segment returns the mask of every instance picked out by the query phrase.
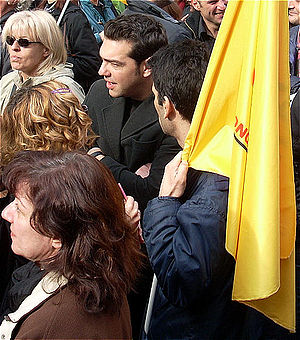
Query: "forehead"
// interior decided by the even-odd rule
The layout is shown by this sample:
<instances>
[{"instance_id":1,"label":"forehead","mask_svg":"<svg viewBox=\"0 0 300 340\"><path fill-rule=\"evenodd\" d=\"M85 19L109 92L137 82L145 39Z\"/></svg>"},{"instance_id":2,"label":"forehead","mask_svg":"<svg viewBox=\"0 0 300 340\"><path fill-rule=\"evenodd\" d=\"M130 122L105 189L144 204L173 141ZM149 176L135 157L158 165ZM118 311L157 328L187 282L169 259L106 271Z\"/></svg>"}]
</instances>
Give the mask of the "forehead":
<instances>
[{"instance_id":1,"label":"forehead","mask_svg":"<svg viewBox=\"0 0 300 340\"><path fill-rule=\"evenodd\" d=\"M126 40L111 40L105 37L102 45L100 49L100 55L102 59L115 60L121 60L125 58L129 58L133 60L133 59L129 57L129 55L132 50L132 43Z\"/></svg>"},{"instance_id":2,"label":"forehead","mask_svg":"<svg viewBox=\"0 0 300 340\"><path fill-rule=\"evenodd\" d=\"M18 38L26 37L27 38L34 39L35 37L35 36L31 29L17 24L14 24L8 29L7 34Z\"/></svg>"},{"instance_id":3,"label":"forehead","mask_svg":"<svg viewBox=\"0 0 300 340\"><path fill-rule=\"evenodd\" d=\"M219 2L219 0L201 0L199 1L198 1L202 7L210 7L218 4ZM224 0L223 2L225 2Z\"/></svg>"},{"instance_id":4,"label":"forehead","mask_svg":"<svg viewBox=\"0 0 300 340\"><path fill-rule=\"evenodd\" d=\"M28 200L29 184L23 180L22 180L17 184L16 189L16 193L15 191L14 196L18 198L22 197L26 197Z\"/></svg>"}]
</instances>

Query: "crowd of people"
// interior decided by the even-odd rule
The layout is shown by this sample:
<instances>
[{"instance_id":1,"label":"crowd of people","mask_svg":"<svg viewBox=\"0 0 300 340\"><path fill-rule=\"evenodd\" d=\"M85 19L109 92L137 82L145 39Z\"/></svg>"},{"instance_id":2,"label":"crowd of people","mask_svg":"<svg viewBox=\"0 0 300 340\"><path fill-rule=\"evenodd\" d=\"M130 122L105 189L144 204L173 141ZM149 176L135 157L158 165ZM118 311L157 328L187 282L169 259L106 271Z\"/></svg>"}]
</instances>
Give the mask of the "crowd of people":
<instances>
[{"instance_id":1,"label":"crowd of people","mask_svg":"<svg viewBox=\"0 0 300 340\"><path fill-rule=\"evenodd\" d=\"M235 264L233 257L225 250L226 222L229 182L228 178L213 173L191 169L180 157L191 122L210 58L229 0L1 0L0 121L1 133L0 156L0 339L135 339L151 340L164 339L296 339L297 334L292 334L255 310L231 299ZM290 29L291 116L297 212L297 235L300 227L300 118L300 0L288 1ZM296 290L297 330L299 330L300 278L300 241L296 238ZM152 289L151 306L147 310L153 273L157 279L157 286Z\"/></svg>"}]
</instances>

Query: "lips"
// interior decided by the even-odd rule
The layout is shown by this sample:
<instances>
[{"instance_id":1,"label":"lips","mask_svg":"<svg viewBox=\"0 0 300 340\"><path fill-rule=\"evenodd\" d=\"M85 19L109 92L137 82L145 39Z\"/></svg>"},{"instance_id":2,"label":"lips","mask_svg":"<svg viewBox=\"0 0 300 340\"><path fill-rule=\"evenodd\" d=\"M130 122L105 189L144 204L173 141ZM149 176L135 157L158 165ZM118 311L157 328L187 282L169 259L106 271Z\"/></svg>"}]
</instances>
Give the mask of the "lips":
<instances>
[{"instance_id":1,"label":"lips","mask_svg":"<svg viewBox=\"0 0 300 340\"><path fill-rule=\"evenodd\" d=\"M14 62L14 61L18 61L21 59L19 57L15 56L10 56L10 60Z\"/></svg>"},{"instance_id":2,"label":"lips","mask_svg":"<svg viewBox=\"0 0 300 340\"><path fill-rule=\"evenodd\" d=\"M115 87L116 83L111 82L106 80L106 84L107 88L111 90L112 89Z\"/></svg>"}]
</instances>

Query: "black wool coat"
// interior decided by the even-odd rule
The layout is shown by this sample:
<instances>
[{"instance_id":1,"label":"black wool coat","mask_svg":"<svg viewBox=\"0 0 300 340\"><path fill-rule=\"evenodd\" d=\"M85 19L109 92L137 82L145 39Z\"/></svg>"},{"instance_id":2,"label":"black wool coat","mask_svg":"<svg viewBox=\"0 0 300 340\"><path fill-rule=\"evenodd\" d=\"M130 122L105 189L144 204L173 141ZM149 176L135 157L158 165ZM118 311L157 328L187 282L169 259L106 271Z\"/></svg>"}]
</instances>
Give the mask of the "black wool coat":
<instances>
[{"instance_id":1,"label":"black wool coat","mask_svg":"<svg viewBox=\"0 0 300 340\"><path fill-rule=\"evenodd\" d=\"M181 149L175 139L164 134L160 126L154 105L152 95L141 103L132 113L124 125L122 124L126 106L126 98L122 97L116 98L112 98L109 94L104 80L99 80L93 84L84 102L88 107L88 111L93 123L92 127L95 133L100 136L95 142L106 156L101 160L112 172L117 182L121 183L127 195L133 196L138 203L141 210L144 210L148 201L158 195L159 189L165 166ZM143 178L134 173L143 165L148 163L152 163L149 177Z\"/></svg>"}]
</instances>

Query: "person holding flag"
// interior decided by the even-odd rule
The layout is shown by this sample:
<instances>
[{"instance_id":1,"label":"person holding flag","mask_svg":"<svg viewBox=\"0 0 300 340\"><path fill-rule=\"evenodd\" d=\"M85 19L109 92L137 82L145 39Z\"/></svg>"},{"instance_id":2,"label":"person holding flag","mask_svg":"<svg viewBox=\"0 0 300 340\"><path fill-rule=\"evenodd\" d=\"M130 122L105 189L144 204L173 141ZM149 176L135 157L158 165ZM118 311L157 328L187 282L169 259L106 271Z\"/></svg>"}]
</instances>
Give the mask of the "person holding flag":
<instances>
[{"instance_id":1,"label":"person holding flag","mask_svg":"<svg viewBox=\"0 0 300 340\"><path fill-rule=\"evenodd\" d=\"M294 249L296 221L289 108L288 25L287 3L282 1L256 2L244 0L229 3L208 67L194 115L192 104L196 105L195 87L199 92L204 76L194 70L203 70L203 50L188 52L194 45L190 42L181 49L179 45L166 47L154 55L149 62L152 71L154 83L155 105L163 131L175 137L185 150L166 166L158 198L150 201L144 215L144 237L151 263L157 278L157 286L153 289L152 312L145 327L146 339L162 338L167 339L189 338L196 339L282 339L289 336L288 331L295 332L295 310ZM249 39L245 41L241 39L245 29L249 30Z\"/></svg>"}]
</instances>

